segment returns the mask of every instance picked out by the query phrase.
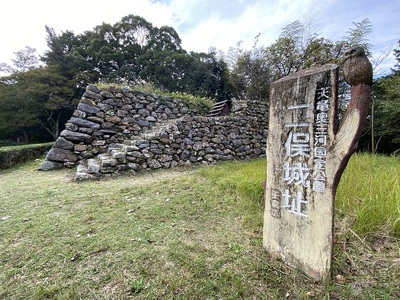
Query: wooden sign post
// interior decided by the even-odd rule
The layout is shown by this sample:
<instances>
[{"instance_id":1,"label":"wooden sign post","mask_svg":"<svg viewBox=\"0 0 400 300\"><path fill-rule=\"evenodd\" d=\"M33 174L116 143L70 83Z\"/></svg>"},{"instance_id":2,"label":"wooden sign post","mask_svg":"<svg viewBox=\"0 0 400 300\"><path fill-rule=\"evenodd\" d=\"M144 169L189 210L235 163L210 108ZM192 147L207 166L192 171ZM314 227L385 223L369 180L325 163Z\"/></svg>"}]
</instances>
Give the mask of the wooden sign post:
<instances>
[{"instance_id":1,"label":"wooden sign post","mask_svg":"<svg viewBox=\"0 0 400 300\"><path fill-rule=\"evenodd\" d=\"M329 278L333 251L334 201L337 184L351 154L355 151L365 118L368 111L370 96L370 86L362 83L352 87L352 96L347 113L339 130L337 130L337 104L338 66L331 64L300 71L279 80L271 84L269 129L267 145L267 174L265 200L263 243L265 248L274 256L281 259L291 265L301 269L310 276L318 280Z\"/></svg>"}]
</instances>

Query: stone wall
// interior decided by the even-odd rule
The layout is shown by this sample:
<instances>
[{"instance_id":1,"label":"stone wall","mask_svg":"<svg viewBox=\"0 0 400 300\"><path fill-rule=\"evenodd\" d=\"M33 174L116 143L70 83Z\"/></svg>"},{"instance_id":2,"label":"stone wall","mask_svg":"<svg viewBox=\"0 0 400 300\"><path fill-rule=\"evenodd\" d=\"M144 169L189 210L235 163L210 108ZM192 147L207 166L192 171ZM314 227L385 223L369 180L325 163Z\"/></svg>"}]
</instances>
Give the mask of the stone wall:
<instances>
[{"instance_id":1,"label":"stone wall","mask_svg":"<svg viewBox=\"0 0 400 300\"><path fill-rule=\"evenodd\" d=\"M48 170L65 167L77 167L76 180L90 179L126 172L136 172L148 169L171 168L178 165L188 165L196 163L210 163L227 160L252 158L265 155L267 131L267 116L265 103L248 102L246 108L232 116L216 117L206 117L209 108L191 105L180 99L166 97L134 91L128 89L110 88L106 90L99 90L95 85L89 85L75 111L39 169Z\"/></svg>"}]
</instances>

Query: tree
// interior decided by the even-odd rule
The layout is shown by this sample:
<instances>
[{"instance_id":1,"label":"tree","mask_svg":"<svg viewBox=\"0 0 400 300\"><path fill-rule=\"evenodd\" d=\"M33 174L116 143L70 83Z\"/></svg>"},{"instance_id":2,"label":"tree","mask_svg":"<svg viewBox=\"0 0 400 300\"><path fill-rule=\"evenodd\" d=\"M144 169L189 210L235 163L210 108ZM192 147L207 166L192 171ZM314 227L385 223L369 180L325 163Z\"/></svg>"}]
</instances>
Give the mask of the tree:
<instances>
[{"instance_id":1,"label":"tree","mask_svg":"<svg viewBox=\"0 0 400 300\"><path fill-rule=\"evenodd\" d=\"M392 70L393 73L396 73L400 71L400 39L398 42L398 49L394 49L393 52L393 53L397 62L393 69Z\"/></svg>"},{"instance_id":2,"label":"tree","mask_svg":"<svg viewBox=\"0 0 400 300\"><path fill-rule=\"evenodd\" d=\"M270 69L268 60L265 55L264 49L258 46L258 42L259 34L255 38L253 46L250 50L244 50L241 46L240 41L235 48L230 48L227 59L230 66L230 81L233 97L241 99L266 100L268 99L269 89L269 85L271 81L270 74Z\"/></svg>"},{"instance_id":3,"label":"tree","mask_svg":"<svg viewBox=\"0 0 400 300\"><path fill-rule=\"evenodd\" d=\"M372 34L372 26L371 21L367 18L359 22L353 22L354 27L353 28L349 28L347 32L348 36L344 39L348 42L349 46L358 45L364 48L365 52L369 57L371 55L370 50L372 46L369 42L369 38L368 37L371 32Z\"/></svg>"},{"instance_id":4,"label":"tree","mask_svg":"<svg viewBox=\"0 0 400 300\"><path fill-rule=\"evenodd\" d=\"M373 153L378 152L389 154L389 153L400 152L400 71L398 67L400 64L400 50L395 48L394 53L397 62L390 75L378 79L374 82L373 89L373 101L370 122L365 135L361 141L364 148L371 149Z\"/></svg>"},{"instance_id":5,"label":"tree","mask_svg":"<svg viewBox=\"0 0 400 300\"><path fill-rule=\"evenodd\" d=\"M75 96L80 97L83 93L88 83L93 82L99 78L93 70L95 68L93 64L93 58L88 54L87 47L88 37L85 35L80 35L76 36L72 31L67 31L63 32L58 36L53 29L47 26L46 25L47 39L47 44L50 50L45 52L44 56L40 59L47 65L54 65L58 66L61 74L69 81L73 81L76 86L75 91Z\"/></svg>"},{"instance_id":6,"label":"tree","mask_svg":"<svg viewBox=\"0 0 400 300\"><path fill-rule=\"evenodd\" d=\"M160 87L173 91L181 91L201 95L225 97L226 68L221 60L216 60L215 55L200 53L187 53L181 46L181 40L176 32L172 27L164 26L157 28L140 16L128 15L113 25L104 23L85 33L77 36L68 31L57 36L52 29L46 27L48 34L48 43L50 50L43 58L47 64L59 64L63 75L70 80L74 80L81 91L89 81L94 82L98 81L132 83L145 81L150 82Z\"/></svg>"},{"instance_id":7,"label":"tree","mask_svg":"<svg viewBox=\"0 0 400 300\"><path fill-rule=\"evenodd\" d=\"M28 85L23 79L17 78L15 76L4 77L0 83L0 132L11 134L17 133L18 137L22 136L22 138L25 142L29 142L29 130L31 128L39 123L40 109L39 103L35 99L34 95L37 91L36 89L30 90L34 87ZM33 92L27 98L26 92ZM41 88L40 86L36 86L33 88ZM17 81L18 80L19 84L17 87Z\"/></svg>"},{"instance_id":8,"label":"tree","mask_svg":"<svg viewBox=\"0 0 400 300\"><path fill-rule=\"evenodd\" d=\"M349 31L355 35L342 40L335 42L319 36L317 32L318 28L318 24L315 18L310 13L304 17L302 21L297 20L284 27L278 39L270 46L265 49L267 61L270 63L271 75L274 81L289 74L309 67L321 65L329 63L341 64L341 58L344 52L350 45L350 41L356 41L356 32L358 39L363 39L369 32L366 30L354 32L350 29ZM359 23L355 23L357 27Z\"/></svg>"},{"instance_id":9,"label":"tree","mask_svg":"<svg viewBox=\"0 0 400 300\"><path fill-rule=\"evenodd\" d=\"M13 64L13 66L11 66L5 63L0 63L0 72L6 73L9 74L16 72L22 72L27 71L31 69L37 68L39 65L39 59L36 53L36 49L28 46L26 46L25 49L20 50L16 52L14 52L15 58L11 60Z\"/></svg>"},{"instance_id":10,"label":"tree","mask_svg":"<svg viewBox=\"0 0 400 300\"><path fill-rule=\"evenodd\" d=\"M293 72L299 71L302 63L301 59L300 61L301 55L300 51L296 47L296 41L289 37L279 37L277 41L265 50L266 54L266 58L270 66L271 70L271 74L274 81L278 79L286 76Z\"/></svg>"},{"instance_id":11,"label":"tree","mask_svg":"<svg viewBox=\"0 0 400 300\"><path fill-rule=\"evenodd\" d=\"M40 67L23 72L16 72L9 76L0 78L0 131L4 130L10 133L16 133L21 132L25 142L30 142L30 134L35 127L40 126L50 133L54 141L58 136L61 128L63 124L62 119L66 119L70 117L73 108L76 103L76 98L74 98L74 89L68 86L68 80L60 73L59 66L52 66Z\"/></svg>"},{"instance_id":12,"label":"tree","mask_svg":"<svg viewBox=\"0 0 400 300\"><path fill-rule=\"evenodd\" d=\"M218 100L224 100L230 98L227 68L225 63L222 59L218 59L215 52L211 51L208 53L199 53L191 52L190 56L192 60L192 65L187 70L187 83L186 92L196 94L205 97L214 98Z\"/></svg>"},{"instance_id":13,"label":"tree","mask_svg":"<svg viewBox=\"0 0 400 300\"><path fill-rule=\"evenodd\" d=\"M391 75L377 79L373 87L374 109L367 132L362 141L365 148L371 149L373 153L378 152L388 154L400 151L400 71Z\"/></svg>"}]
</instances>

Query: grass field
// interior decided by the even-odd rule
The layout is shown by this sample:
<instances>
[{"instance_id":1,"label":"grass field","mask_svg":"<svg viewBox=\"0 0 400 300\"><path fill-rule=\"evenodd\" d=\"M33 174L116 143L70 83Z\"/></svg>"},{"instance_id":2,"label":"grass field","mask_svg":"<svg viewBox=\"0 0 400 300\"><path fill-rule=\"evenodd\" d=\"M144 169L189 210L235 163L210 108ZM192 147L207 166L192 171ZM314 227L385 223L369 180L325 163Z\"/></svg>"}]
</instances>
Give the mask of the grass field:
<instances>
[{"instance_id":1,"label":"grass field","mask_svg":"<svg viewBox=\"0 0 400 300\"><path fill-rule=\"evenodd\" d=\"M73 170L60 170L48 172L37 172L40 160L18 165L0 172L0 299L396 299L400 298L400 164L399 157L384 157L359 154L353 156L339 186L336 202L335 250L332 281L321 283L315 282L300 272L271 259L262 246L263 191L261 183L265 178L265 160L226 163L215 166L168 170L104 180L78 183L72 181Z\"/></svg>"}]
</instances>

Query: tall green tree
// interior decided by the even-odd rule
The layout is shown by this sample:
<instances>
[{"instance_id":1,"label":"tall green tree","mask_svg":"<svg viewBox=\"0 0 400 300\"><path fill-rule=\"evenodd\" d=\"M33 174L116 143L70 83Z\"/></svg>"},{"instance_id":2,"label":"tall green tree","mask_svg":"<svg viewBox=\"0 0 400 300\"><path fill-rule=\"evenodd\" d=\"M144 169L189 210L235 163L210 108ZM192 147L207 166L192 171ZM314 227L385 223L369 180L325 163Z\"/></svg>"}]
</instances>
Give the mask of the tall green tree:
<instances>
[{"instance_id":1,"label":"tall green tree","mask_svg":"<svg viewBox=\"0 0 400 300\"><path fill-rule=\"evenodd\" d=\"M400 67L400 40L398 48L393 51L396 58L396 64L392 70L392 74L376 79L373 85L373 100L370 119L364 136L362 137L361 144L363 148L372 151L373 153L377 152L387 154L400 152Z\"/></svg>"},{"instance_id":2,"label":"tall green tree","mask_svg":"<svg viewBox=\"0 0 400 300\"><path fill-rule=\"evenodd\" d=\"M62 123L63 117L68 119L75 104L74 91L72 87L68 86L68 80L60 73L59 66L50 66L40 67L23 72L17 72L0 79L0 131L22 135L25 142L29 142L31 133L39 126L46 130L54 140L58 137Z\"/></svg>"},{"instance_id":3,"label":"tall green tree","mask_svg":"<svg viewBox=\"0 0 400 300\"><path fill-rule=\"evenodd\" d=\"M93 61L93 57L89 56L87 50L87 35L80 35L76 36L72 31L67 31L63 32L59 35L56 34L53 28L46 26L48 51L46 51L41 59L45 64L51 66L51 65L58 66L60 72L68 81L72 81L76 86L75 91L75 96L80 97L83 93L88 83L94 82L92 81L96 79L96 73L92 71L94 68Z\"/></svg>"},{"instance_id":4,"label":"tall green tree","mask_svg":"<svg viewBox=\"0 0 400 300\"><path fill-rule=\"evenodd\" d=\"M301 21L297 20L284 27L278 39L270 46L265 49L267 61L270 63L272 80L276 80L297 71L314 66L330 63L341 64L341 58L345 50L351 45L367 41L367 36L370 32L370 23L368 19L363 20L362 22L354 23L355 28L350 28L348 32L349 35L342 40L334 42L328 39L319 36L316 21L309 17Z\"/></svg>"},{"instance_id":5,"label":"tall green tree","mask_svg":"<svg viewBox=\"0 0 400 300\"><path fill-rule=\"evenodd\" d=\"M45 55L43 59L47 64L59 64L63 75L72 80L77 81L77 85L82 89L90 82L102 81L132 83L146 81L172 91L182 91L202 95L224 95L225 68L223 61L217 60L213 55L198 53L187 53L181 46L181 40L176 32L172 27L164 26L157 28L143 18L135 15L128 15L113 25L104 23L83 34L75 36L72 32L67 31L57 36L52 29L47 28L48 36L48 43L50 50Z\"/></svg>"},{"instance_id":6,"label":"tall green tree","mask_svg":"<svg viewBox=\"0 0 400 300\"><path fill-rule=\"evenodd\" d=\"M230 65L230 81L233 97L240 99L267 100L269 92L269 85L271 81L270 74L270 66L265 54L263 47L258 46L258 42L259 34L255 38L252 48L249 50L244 50L239 42L236 47L229 50L227 59Z\"/></svg>"}]
</instances>

